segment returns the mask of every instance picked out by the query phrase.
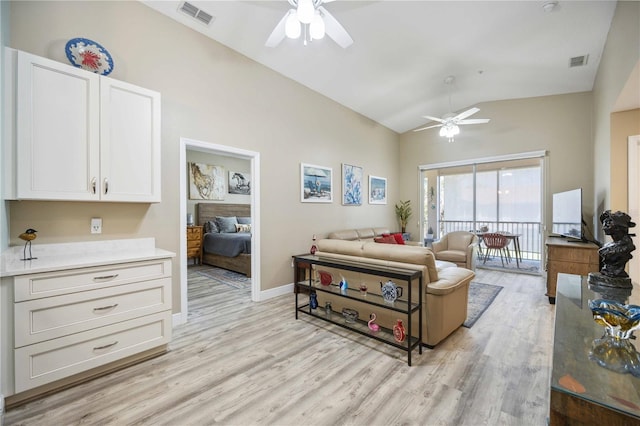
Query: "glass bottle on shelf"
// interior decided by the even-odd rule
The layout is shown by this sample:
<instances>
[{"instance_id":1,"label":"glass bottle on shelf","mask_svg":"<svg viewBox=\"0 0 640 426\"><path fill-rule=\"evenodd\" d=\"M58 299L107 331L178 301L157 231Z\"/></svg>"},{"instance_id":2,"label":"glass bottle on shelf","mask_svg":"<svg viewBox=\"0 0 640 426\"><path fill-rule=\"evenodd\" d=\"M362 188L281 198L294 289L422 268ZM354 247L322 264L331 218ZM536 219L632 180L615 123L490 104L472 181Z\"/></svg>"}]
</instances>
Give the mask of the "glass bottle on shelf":
<instances>
[{"instance_id":1,"label":"glass bottle on shelf","mask_svg":"<svg viewBox=\"0 0 640 426\"><path fill-rule=\"evenodd\" d=\"M313 241L312 245L310 249L310 254L315 255L316 251L317 251L317 247L315 243L316 241L316 236L317 235L313 234L312 241Z\"/></svg>"}]
</instances>

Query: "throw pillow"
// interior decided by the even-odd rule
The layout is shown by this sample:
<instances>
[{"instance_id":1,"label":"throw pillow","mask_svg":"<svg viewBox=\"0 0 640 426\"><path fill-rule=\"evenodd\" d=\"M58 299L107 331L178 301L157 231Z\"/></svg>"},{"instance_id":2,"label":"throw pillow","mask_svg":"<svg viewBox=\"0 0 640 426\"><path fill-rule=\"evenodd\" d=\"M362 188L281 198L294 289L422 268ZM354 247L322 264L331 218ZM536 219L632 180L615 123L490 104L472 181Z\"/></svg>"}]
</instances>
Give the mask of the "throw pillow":
<instances>
[{"instance_id":1,"label":"throw pillow","mask_svg":"<svg viewBox=\"0 0 640 426\"><path fill-rule=\"evenodd\" d=\"M251 224L251 217L242 217L238 216L237 219L238 223L241 224Z\"/></svg>"},{"instance_id":2,"label":"throw pillow","mask_svg":"<svg viewBox=\"0 0 640 426\"><path fill-rule=\"evenodd\" d=\"M240 223L235 225L236 229L236 232L244 232L246 233L251 232L251 224L240 224Z\"/></svg>"},{"instance_id":3,"label":"throw pillow","mask_svg":"<svg viewBox=\"0 0 640 426\"><path fill-rule=\"evenodd\" d=\"M215 222L216 221L206 221L203 227L204 233L219 233L219 230Z\"/></svg>"},{"instance_id":4,"label":"throw pillow","mask_svg":"<svg viewBox=\"0 0 640 426\"><path fill-rule=\"evenodd\" d=\"M393 244L397 244L396 240L393 236L389 235L387 236L383 236L374 238L374 241L377 243Z\"/></svg>"},{"instance_id":5,"label":"throw pillow","mask_svg":"<svg viewBox=\"0 0 640 426\"><path fill-rule=\"evenodd\" d=\"M402 236L402 233L395 233L391 235L395 238L396 243L401 245L405 245L405 242Z\"/></svg>"},{"instance_id":6,"label":"throw pillow","mask_svg":"<svg viewBox=\"0 0 640 426\"><path fill-rule=\"evenodd\" d=\"M216 216L216 224L219 228L219 232L224 233L235 233L236 229L235 225L238 223L236 216L224 217Z\"/></svg>"}]
</instances>

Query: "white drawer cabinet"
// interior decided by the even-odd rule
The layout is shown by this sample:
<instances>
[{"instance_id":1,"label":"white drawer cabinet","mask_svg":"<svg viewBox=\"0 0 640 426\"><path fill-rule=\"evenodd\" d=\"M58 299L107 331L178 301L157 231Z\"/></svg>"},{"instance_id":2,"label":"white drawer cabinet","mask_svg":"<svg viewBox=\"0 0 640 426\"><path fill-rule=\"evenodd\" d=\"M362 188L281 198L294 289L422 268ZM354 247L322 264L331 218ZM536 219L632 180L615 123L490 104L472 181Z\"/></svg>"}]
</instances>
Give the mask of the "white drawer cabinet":
<instances>
[{"instance_id":1,"label":"white drawer cabinet","mask_svg":"<svg viewBox=\"0 0 640 426\"><path fill-rule=\"evenodd\" d=\"M171 263L169 259L121 264L100 267L84 268L39 274L23 275L14 278L15 286L15 302L78 292L100 288L110 287L135 282L144 281L171 276Z\"/></svg>"},{"instance_id":2,"label":"white drawer cabinet","mask_svg":"<svg viewBox=\"0 0 640 426\"><path fill-rule=\"evenodd\" d=\"M88 331L15 349L15 392L20 392L91 369L169 342L171 333L171 316L169 312L163 312L150 315Z\"/></svg>"},{"instance_id":3,"label":"white drawer cabinet","mask_svg":"<svg viewBox=\"0 0 640 426\"><path fill-rule=\"evenodd\" d=\"M167 345L171 338L171 258L158 259L23 275L13 277L13 369L15 393L27 391L70 377L149 350Z\"/></svg>"},{"instance_id":4,"label":"white drawer cabinet","mask_svg":"<svg viewBox=\"0 0 640 426\"><path fill-rule=\"evenodd\" d=\"M98 327L152 313L169 310L171 302L169 299L171 282L169 278L130 284L115 287L33 300L15 304L14 310L15 324L15 348Z\"/></svg>"}]
</instances>

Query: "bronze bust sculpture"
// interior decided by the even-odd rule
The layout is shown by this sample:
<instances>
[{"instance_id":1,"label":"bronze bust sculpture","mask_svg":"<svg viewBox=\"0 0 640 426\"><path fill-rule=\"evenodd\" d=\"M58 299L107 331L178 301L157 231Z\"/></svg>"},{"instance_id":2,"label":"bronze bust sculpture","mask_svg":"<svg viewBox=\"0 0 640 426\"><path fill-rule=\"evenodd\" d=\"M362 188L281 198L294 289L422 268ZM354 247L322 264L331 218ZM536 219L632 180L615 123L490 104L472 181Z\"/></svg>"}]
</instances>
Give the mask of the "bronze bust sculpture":
<instances>
[{"instance_id":1,"label":"bronze bust sculpture","mask_svg":"<svg viewBox=\"0 0 640 426\"><path fill-rule=\"evenodd\" d=\"M601 214L599 219L602 224L604 233L611 236L612 241L602 246L599 250L599 254L603 265L598 273L590 273L588 278L590 283L606 286L622 288L632 288L631 280L625 270L626 263L632 258L631 252L636 249L631 238L634 234L629 234L628 229L636 226L629 215L620 211L612 212L608 210Z\"/></svg>"}]
</instances>

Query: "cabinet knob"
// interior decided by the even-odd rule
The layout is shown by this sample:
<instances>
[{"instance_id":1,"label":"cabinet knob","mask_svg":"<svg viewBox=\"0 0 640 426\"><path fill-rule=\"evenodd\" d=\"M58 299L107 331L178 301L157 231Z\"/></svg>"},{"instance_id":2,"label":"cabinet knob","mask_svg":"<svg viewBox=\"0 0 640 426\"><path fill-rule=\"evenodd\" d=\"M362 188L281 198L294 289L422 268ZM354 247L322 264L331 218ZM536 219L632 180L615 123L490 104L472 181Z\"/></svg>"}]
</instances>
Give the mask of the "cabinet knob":
<instances>
[{"instance_id":1,"label":"cabinet knob","mask_svg":"<svg viewBox=\"0 0 640 426\"><path fill-rule=\"evenodd\" d=\"M104 194L106 195L108 193L109 187L109 183L107 178L105 178L104 181Z\"/></svg>"},{"instance_id":2,"label":"cabinet knob","mask_svg":"<svg viewBox=\"0 0 640 426\"><path fill-rule=\"evenodd\" d=\"M91 186L93 195L94 194L96 194L96 179L94 176L91 180Z\"/></svg>"}]
</instances>

